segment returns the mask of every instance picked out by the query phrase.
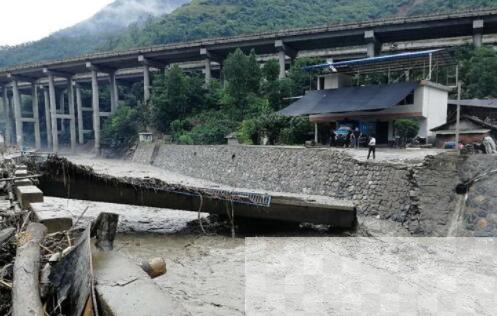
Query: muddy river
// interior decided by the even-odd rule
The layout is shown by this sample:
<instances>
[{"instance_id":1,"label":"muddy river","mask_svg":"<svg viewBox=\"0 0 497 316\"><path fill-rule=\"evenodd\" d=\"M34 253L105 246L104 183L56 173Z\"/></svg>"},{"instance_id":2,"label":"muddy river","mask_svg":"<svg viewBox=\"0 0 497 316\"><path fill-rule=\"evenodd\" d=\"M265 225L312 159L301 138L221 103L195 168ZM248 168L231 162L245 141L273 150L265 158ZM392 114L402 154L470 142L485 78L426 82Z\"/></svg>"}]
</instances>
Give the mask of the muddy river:
<instances>
[{"instance_id":1,"label":"muddy river","mask_svg":"<svg viewBox=\"0 0 497 316\"><path fill-rule=\"evenodd\" d=\"M102 212L112 212L120 215L117 240L114 248L139 263L158 256L164 258L167 264L167 274L154 280L163 290L171 295L194 315L243 315L245 308L245 270L246 240L239 236L233 239L230 235L230 230L209 218L209 214L145 207L45 197L45 203L39 204L38 209L56 213L65 212L82 228L93 220ZM300 236L311 237L363 235L360 230L353 233L347 232L329 232L326 227L300 225L302 226L279 227L278 231L271 225L269 231L249 231L246 236L274 236L279 237ZM359 220L369 227L367 234L390 235L402 235L404 233L390 223L377 221L370 218ZM203 220L207 235L202 232L198 223L199 216ZM253 223L248 224L251 228Z\"/></svg>"}]
</instances>

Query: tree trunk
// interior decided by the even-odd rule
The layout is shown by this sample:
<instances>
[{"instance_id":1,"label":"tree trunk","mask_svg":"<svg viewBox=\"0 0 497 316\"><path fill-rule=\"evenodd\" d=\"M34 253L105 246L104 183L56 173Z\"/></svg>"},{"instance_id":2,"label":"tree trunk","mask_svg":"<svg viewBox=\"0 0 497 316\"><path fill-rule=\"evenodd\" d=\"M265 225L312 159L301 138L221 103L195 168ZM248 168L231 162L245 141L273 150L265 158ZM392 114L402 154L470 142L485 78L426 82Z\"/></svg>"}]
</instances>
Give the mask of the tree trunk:
<instances>
[{"instance_id":1,"label":"tree trunk","mask_svg":"<svg viewBox=\"0 0 497 316\"><path fill-rule=\"evenodd\" d=\"M43 316L44 314L39 291L40 250L40 245L46 233L46 226L36 223L30 223L26 231L19 240L19 245L17 249L16 259L14 265L13 296L13 316Z\"/></svg>"}]
</instances>

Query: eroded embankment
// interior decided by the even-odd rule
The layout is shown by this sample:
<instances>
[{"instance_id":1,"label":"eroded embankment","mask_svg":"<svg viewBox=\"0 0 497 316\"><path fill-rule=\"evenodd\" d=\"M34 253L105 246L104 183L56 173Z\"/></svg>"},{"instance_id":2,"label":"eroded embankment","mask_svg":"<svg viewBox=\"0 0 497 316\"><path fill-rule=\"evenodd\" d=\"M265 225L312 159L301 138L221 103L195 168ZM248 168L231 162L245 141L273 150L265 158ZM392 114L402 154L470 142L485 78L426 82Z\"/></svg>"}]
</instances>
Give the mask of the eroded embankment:
<instances>
[{"instance_id":1,"label":"eroded embankment","mask_svg":"<svg viewBox=\"0 0 497 316\"><path fill-rule=\"evenodd\" d=\"M352 201L356 204L360 215L377 217L402 223L412 234L430 236L447 236L456 211L463 206L461 227L457 229L458 235L469 236L497 236L496 220L495 215L497 211L490 208L492 204L497 204L497 192L492 192L492 177L477 183L472 187L465 204L460 206L454 188L463 181L492 168L497 169L497 160L495 156L484 155L461 157L448 153L427 157L420 163L359 162L343 151L281 147L243 146L190 146L141 144L137 149L133 158L134 162L149 164L186 175L232 186L276 191L322 195Z\"/></svg>"},{"instance_id":2,"label":"eroded embankment","mask_svg":"<svg viewBox=\"0 0 497 316\"><path fill-rule=\"evenodd\" d=\"M294 195L283 193L273 193L269 194L250 191L238 191L209 188L193 187L168 183L159 179L147 178L117 177L112 175L96 173L91 168L75 164L66 159L53 156L38 166L39 171L44 175L40 178L40 188L49 196L113 203L156 207L181 210L203 212L214 214L227 215L231 218L237 217L285 221L300 223L304 222L331 225L337 228L352 228L356 222L356 209L352 203L345 201L338 201L327 197Z\"/></svg>"}]
</instances>

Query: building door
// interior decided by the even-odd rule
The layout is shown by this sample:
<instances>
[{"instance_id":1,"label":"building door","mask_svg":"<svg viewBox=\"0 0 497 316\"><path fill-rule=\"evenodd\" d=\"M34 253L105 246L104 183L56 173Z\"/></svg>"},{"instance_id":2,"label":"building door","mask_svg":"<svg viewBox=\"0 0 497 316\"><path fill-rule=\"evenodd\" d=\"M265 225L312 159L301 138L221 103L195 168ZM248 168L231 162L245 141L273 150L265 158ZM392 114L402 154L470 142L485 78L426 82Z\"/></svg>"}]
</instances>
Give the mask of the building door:
<instances>
[{"instance_id":1,"label":"building door","mask_svg":"<svg viewBox=\"0 0 497 316\"><path fill-rule=\"evenodd\" d=\"M388 140L389 124L388 122L382 122L378 121L376 127L376 139L378 144L388 144Z\"/></svg>"}]
</instances>

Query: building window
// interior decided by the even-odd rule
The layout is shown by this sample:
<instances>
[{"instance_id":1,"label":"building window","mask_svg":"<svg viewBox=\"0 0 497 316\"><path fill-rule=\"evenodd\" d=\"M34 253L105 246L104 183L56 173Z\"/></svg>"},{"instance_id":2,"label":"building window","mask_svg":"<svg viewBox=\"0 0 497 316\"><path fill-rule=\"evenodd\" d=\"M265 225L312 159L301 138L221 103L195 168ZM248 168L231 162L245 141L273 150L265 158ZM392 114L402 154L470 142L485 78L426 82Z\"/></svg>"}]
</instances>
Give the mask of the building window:
<instances>
[{"instance_id":1,"label":"building window","mask_svg":"<svg viewBox=\"0 0 497 316\"><path fill-rule=\"evenodd\" d=\"M414 92L411 93L405 98L400 102L399 103L398 105L410 105L414 104Z\"/></svg>"}]
</instances>

